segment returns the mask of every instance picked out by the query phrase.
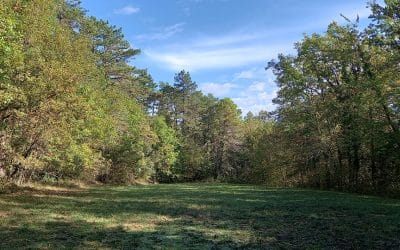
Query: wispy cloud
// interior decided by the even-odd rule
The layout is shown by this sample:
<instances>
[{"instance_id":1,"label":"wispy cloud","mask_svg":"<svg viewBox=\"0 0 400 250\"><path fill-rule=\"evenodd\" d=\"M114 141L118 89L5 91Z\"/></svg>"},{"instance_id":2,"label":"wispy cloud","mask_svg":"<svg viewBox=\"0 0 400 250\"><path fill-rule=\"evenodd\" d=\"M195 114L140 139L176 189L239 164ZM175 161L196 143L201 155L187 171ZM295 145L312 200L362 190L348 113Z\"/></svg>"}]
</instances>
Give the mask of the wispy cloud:
<instances>
[{"instance_id":1,"label":"wispy cloud","mask_svg":"<svg viewBox=\"0 0 400 250\"><path fill-rule=\"evenodd\" d=\"M151 48L143 49L145 55L152 61L159 64L162 67L175 71L181 69L186 69L191 71L234 68L259 64L260 65L265 65L267 61L275 57L280 53L288 54L293 50L293 45L295 41L301 38L304 32L313 32L327 26L331 21L336 20L344 24L344 19L336 12L328 13L321 15L311 22L295 24L288 26L261 30L254 27L240 27L230 32L218 35L202 35L195 37L191 36L192 39L180 40L178 44L168 44L155 48ZM168 27L159 32L140 35L136 39L149 40L161 40L183 31L182 24ZM355 19L358 13L360 18L368 17L370 10L366 8L362 8L357 5L351 4L344 7L342 13L350 18ZM252 72L244 72L236 77L243 79L253 79Z\"/></svg>"},{"instance_id":2,"label":"wispy cloud","mask_svg":"<svg viewBox=\"0 0 400 250\"><path fill-rule=\"evenodd\" d=\"M202 83L204 84L200 84L200 88L203 92L208 94L212 94L217 97L224 97L229 94L232 90L233 89L239 87L235 84L231 83L224 83L220 84L216 83Z\"/></svg>"},{"instance_id":3,"label":"wispy cloud","mask_svg":"<svg viewBox=\"0 0 400 250\"><path fill-rule=\"evenodd\" d=\"M166 27L158 31L153 33L141 34L136 36L135 38L139 40L164 40L169 38L173 36L178 33L182 32L184 30L183 26L184 28L185 23L176 23L176 24Z\"/></svg>"},{"instance_id":4,"label":"wispy cloud","mask_svg":"<svg viewBox=\"0 0 400 250\"><path fill-rule=\"evenodd\" d=\"M198 38L193 42L192 46L198 47L201 46L203 47L208 46L206 47L215 46L225 46L237 44L242 44L248 42L250 42L256 40L264 39L268 38L271 34L270 32L262 32L260 31L252 33L248 33L241 30L237 30L236 32L232 33L225 34L217 36L205 36Z\"/></svg>"},{"instance_id":5,"label":"wispy cloud","mask_svg":"<svg viewBox=\"0 0 400 250\"><path fill-rule=\"evenodd\" d=\"M157 48L148 48L143 49L145 55L152 61L165 68L175 71L183 68L192 71L214 69L222 69L242 67L256 64L265 65L267 61L275 57L280 53L287 53L292 51L294 41L283 39L288 35L292 35L297 32L300 37L305 25L301 27L292 27L266 30L253 30L249 31L245 28L239 28L232 32L213 36L207 35L192 37L183 41L164 45ZM137 39L144 39L153 40L172 36L169 34L175 34L182 31L181 24L173 29L167 29L161 32L137 36ZM244 78L246 75L238 76Z\"/></svg>"},{"instance_id":6,"label":"wispy cloud","mask_svg":"<svg viewBox=\"0 0 400 250\"><path fill-rule=\"evenodd\" d=\"M138 35L135 39L146 40L163 40L185 31L185 36L181 36L175 40L171 39L158 45L148 43L149 48L144 47L143 51L147 61L167 70L176 71L183 69L191 71L208 71L212 77L214 72L230 72L230 77L221 77L221 82L215 82L215 77L200 85L201 90L206 93L211 93L218 97L231 97L246 114L249 110L256 113L262 110L274 110L272 100L276 95L277 88L274 82L275 77L263 69L269 60L275 58L280 53L286 54L295 52L293 44L301 39L303 33L323 32L331 21L335 20L342 24L347 23L338 13L342 13L354 21L358 16L361 20L369 16L370 10L362 3L349 2L333 9L319 7L319 11L311 5L310 9L314 8L315 17L306 18L304 22L300 20L290 20L282 26L261 25L253 23L248 24L244 27L235 27L230 31L211 34L203 34L194 26L183 30L184 23L180 23L145 34ZM201 0L182 1L188 12L190 12L188 1L200 2Z\"/></svg>"},{"instance_id":7,"label":"wispy cloud","mask_svg":"<svg viewBox=\"0 0 400 250\"><path fill-rule=\"evenodd\" d=\"M144 53L151 59L164 65L170 69L175 71L181 69L186 69L191 71L212 69L233 68L255 63L262 63L276 56L280 52L285 51L285 47L264 46L262 45L256 46L248 45L246 46L237 46L225 48L212 48L208 47L191 49L189 48L184 48L173 51L164 52L164 51L145 50Z\"/></svg>"},{"instance_id":8,"label":"wispy cloud","mask_svg":"<svg viewBox=\"0 0 400 250\"><path fill-rule=\"evenodd\" d=\"M265 90L266 84L265 82L255 82L249 86L248 90L252 92L261 92Z\"/></svg>"},{"instance_id":9,"label":"wispy cloud","mask_svg":"<svg viewBox=\"0 0 400 250\"><path fill-rule=\"evenodd\" d=\"M260 66L261 67L254 67L249 69L243 70L235 74L234 75L234 80L242 80L240 79L249 80L259 79L257 80L265 79L267 75L265 68Z\"/></svg>"},{"instance_id":10,"label":"wispy cloud","mask_svg":"<svg viewBox=\"0 0 400 250\"><path fill-rule=\"evenodd\" d=\"M235 79L254 79L252 78L256 77L256 75L254 71L252 70L245 70L235 74Z\"/></svg>"},{"instance_id":11,"label":"wispy cloud","mask_svg":"<svg viewBox=\"0 0 400 250\"><path fill-rule=\"evenodd\" d=\"M114 14L123 15L131 15L139 12L140 10L140 8L132 6L133 5L129 5L125 6L119 9L114 10Z\"/></svg>"}]
</instances>

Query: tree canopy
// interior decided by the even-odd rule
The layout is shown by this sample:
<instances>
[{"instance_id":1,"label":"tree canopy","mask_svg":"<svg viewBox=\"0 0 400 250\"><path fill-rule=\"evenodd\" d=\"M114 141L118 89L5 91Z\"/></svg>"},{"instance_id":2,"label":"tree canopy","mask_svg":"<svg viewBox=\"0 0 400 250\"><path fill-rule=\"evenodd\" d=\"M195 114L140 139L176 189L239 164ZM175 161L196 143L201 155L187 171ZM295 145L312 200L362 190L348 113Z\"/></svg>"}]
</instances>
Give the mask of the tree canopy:
<instances>
[{"instance_id":1,"label":"tree canopy","mask_svg":"<svg viewBox=\"0 0 400 250\"><path fill-rule=\"evenodd\" d=\"M0 168L9 181L56 181L62 179L73 179L117 183L131 183L139 179L155 182L197 181L208 180L247 183L260 183L277 186L308 186L366 192L400 191L400 0L386 0L384 6L371 1L370 25L361 30L358 20L341 25L334 22L329 25L325 33L307 35L295 45L296 53L289 55L281 55L268 63L267 70L273 70L279 91L274 101L277 109L272 112L262 111L258 114L243 114L230 98L219 99L201 92L189 72L182 70L172 77L172 84L165 82L156 83L147 70L135 67L134 58L140 55L140 49L133 47L124 37L122 30L106 21L89 16L80 6L79 1L47 0L26 1L18 0L2 0L0 4Z\"/></svg>"}]
</instances>

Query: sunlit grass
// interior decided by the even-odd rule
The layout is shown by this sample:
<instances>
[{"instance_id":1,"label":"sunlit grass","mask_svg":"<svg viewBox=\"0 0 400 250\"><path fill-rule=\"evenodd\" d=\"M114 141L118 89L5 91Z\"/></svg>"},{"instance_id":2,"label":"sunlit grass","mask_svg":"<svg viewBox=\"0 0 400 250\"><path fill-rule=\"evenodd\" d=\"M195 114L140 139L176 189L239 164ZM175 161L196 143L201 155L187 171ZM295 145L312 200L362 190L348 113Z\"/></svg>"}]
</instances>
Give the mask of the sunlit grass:
<instances>
[{"instance_id":1,"label":"sunlit grass","mask_svg":"<svg viewBox=\"0 0 400 250\"><path fill-rule=\"evenodd\" d=\"M400 201L339 193L293 189L266 189L262 187L239 185L209 184L181 184L179 185L164 185L121 187L46 188L38 187L14 194L0 195L0 249L20 248L62 249L80 249L85 248L108 249L185 249L240 248L253 249L276 248L400 248Z\"/></svg>"}]
</instances>

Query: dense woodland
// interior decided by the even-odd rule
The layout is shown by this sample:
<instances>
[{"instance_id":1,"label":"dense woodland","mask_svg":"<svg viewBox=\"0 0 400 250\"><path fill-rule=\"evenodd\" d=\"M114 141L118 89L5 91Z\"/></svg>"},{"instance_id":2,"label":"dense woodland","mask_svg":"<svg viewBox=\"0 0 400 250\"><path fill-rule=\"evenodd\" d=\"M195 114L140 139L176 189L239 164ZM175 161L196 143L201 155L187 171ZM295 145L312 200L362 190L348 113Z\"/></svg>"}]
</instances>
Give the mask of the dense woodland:
<instances>
[{"instance_id":1,"label":"dense woodland","mask_svg":"<svg viewBox=\"0 0 400 250\"><path fill-rule=\"evenodd\" d=\"M275 60L260 66L274 72L279 90L275 102L277 109L272 112L263 111L258 114L242 114L233 101L203 94L187 71L183 70L171 77L171 83L155 83L147 70L134 67L134 58L141 53L125 40L121 29L105 21L87 15L77 1L49 0L1 0L0 5L0 175L4 182L79 180L119 184L128 184L140 179L155 182L219 181L265 184L271 186L303 186L365 192L397 192L400 188L400 0L386 0L384 6L371 2L370 26L361 29L357 20L346 20L346 24L331 23L324 34L307 35L295 45L296 53L292 55L281 55Z\"/></svg>"}]
</instances>

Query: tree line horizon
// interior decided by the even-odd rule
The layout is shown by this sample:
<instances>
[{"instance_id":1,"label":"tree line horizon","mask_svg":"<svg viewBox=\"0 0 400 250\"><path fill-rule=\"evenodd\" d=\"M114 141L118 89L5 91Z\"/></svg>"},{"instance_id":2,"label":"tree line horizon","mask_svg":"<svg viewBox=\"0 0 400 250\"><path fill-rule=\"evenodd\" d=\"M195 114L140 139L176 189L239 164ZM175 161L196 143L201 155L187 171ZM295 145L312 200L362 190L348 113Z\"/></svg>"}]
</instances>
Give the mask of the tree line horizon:
<instances>
[{"instance_id":1,"label":"tree line horizon","mask_svg":"<svg viewBox=\"0 0 400 250\"><path fill-rule=\"evenodd\" d=\"M140 49L134 49L124 37L122 29L86 13L77 0L48 0L5 0L0 2L0 182L79 180L118 184L130 184L140 179L153 182L219 181L277 186L312 187L358 192L383 194L400 193L400 0L386 0L382 6L374 1L368 4L371 11L367 28L359 29L359 22L346 19L344 26L332 21L325 33L305 35L295 46L296 52L291 55L280 54L276 59L266 63L266 70L273 70L278 88L277 96L273 101L277 108L273 112L264 111L242 115L236 104L229 98L219 98L202 93L187 71L183 70L176 73L172 83L154 81L147 70L135 67L131 60L140 53Z\"/></svg>"}]
</instances>

